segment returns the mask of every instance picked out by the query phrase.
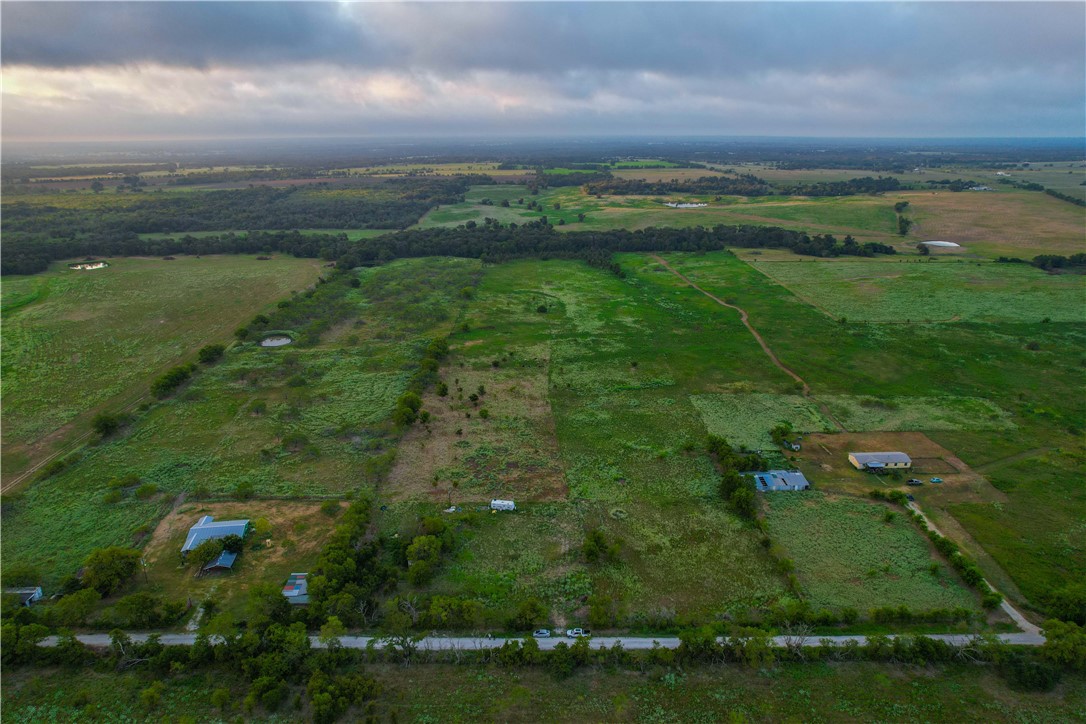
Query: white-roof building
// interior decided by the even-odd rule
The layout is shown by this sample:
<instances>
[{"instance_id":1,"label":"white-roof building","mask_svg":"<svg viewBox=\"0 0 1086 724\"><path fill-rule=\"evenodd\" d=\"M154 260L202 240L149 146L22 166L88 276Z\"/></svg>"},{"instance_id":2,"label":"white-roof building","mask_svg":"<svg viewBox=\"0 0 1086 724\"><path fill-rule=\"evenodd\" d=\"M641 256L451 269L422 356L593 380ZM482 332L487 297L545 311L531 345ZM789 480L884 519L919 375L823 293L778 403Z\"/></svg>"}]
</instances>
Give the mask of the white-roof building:
<instances>
[{"instance_id":1,"label":"white-roof building","mask_svg":"<svg viewBox=\"0 0 1086 724\"><path fill-rule=\"evenodd\" d=\"M848 456L849 462L856 468L861 470L906 469L911 468L911 459L907 454L900 452L850 452Z\"/></svg>"}]
</instances>

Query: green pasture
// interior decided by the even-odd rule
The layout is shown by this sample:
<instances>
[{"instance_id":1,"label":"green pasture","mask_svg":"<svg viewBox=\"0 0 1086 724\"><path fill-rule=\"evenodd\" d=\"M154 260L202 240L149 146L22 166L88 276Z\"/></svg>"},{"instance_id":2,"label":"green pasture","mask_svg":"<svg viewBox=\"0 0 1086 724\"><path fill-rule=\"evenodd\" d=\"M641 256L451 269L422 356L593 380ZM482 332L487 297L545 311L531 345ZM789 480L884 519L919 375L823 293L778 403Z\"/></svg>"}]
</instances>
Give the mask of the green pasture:
<instances>
[{"instance_id":1,"label":"green pasture","mask_svg":"<svg viewBox=\"0 0 1086 724\"><path fill-rule=\"evenodd\" d=\"M597 592L613 597L629 614L667 608L699 615L774 602L784 589L754 535L716 501L716 474L702 448L705 430L689 400L690 391L752 378L767 386L787 385L775 368L765 365L758 347L735 320L723 318L697 296L681 290L662 296L638 278L623 279L577 262L525 261L491 267L463 319L468 326L450 339L456 349L442 375L450 385L466 379L487 381L487 405L500 409L494 390L512 369L535 375L542 364L548 381L559 459L569 489L568 498L493 520L469 534L455 560L432 584L433 591L479 597L497 610L531 594L547 602L557 618L571 615L577 596ZM465 420L456 464L438 470L441 481L458 475L460 492L486 481L489 471L527 462L514 451L484 446L473 432L475 420ZM586 529L596 527L623 541L621 560L588 568L578 553ZM714 361L727 357L746 369L739 375ZM512 424L500 414L486 424ZM502 572L510 566L519 572L515 577Z\"/></svg>"},{"instance_id":2,"label":"green pasture","mask_svg":"<svg viewBox=\"0 0 1086 724\"><path fill-rule=\"evenodd\" d=\"M1057 322L1086 322L1086 277L1079 275L1050 275L1029 266L986 262L922 261L911 259L875 263L838 261L832 264L793 262L753 262L754 266L833 318L872 322L937 322L978 321L1039 322L1045 319Z\"/></svg>"},{"instance_id":3,"label":"green pasture","mask_svg":"<svg viewBox=\"0 0 1086 724\"><path fill-rule=\"evenodd\" d=\"M39 567L50 584L73 572L90 550L108 545L129 544L142 526L153 525L177 495L202 490L214 498L231 497L243 483L257 496L289 497L342 495L367 485L388 449L389 416L425 343L434 335L447 331L456 317L460 290L474 284L479 267L478 261L434 258L398 261L382 268L359 270L363 285L348 298L357 311L342 327L330 331L320 346L264 349L251 342L233 346L222 362L199 373L193 382L171 399L152 405L128 432L90 448L82 461L46 480L32 484L6 511L3 562L23 562ZM132 474L157 487L158 494L141 501L127 490L118 502L106 502L111 480Z\"/></svg>"},{"instance_id":4,"label":"green pasture","mask_svg":"<svg viewBox=\"0 0 1086 724\"><path fill-rule=\"evenodd\" d=\"M863 612L871 608L905 606L915 610L964 608L977 609L976 597L963 586L946 563L933 555L930 544L913 523L899 513L886 520L889 507L855 498L830 496L815 491L764 493L770 535L795 562L797 575L812 606L832 608L851 607Z\"/></svg>"},{"instance_id":5,"label":"green pasture","mask_svg":"<svg viewBox=\"0 0 1086 724\"><path fill-rule=\"evenodd\" d=\"M1002 430L1015 428L1008 413L985 399L943 396L878 398L847 395L820 395L817 400L826 404L832 414L849 432L959 430ZM798 395L778 395L759 393L694 394L692 400L711 434L722 436L734 445L751 450L772 450L776 448L769 434L770 429L781 423L788 423L796 433L824 432L833 433L836 429L832 421L827 419L816 402Z\"/></svg>"},{"instance_id":6,"label":"green pasture","mask_svg":"<svg viewBox=\"0 0 1086 724\"><path fill-rule=\"evenodd\" d=\"M55 264L49 272L27 277L6 277L3 286L3 377L5 453L19 451L112 398L136 399L140 393L128 394L167 367L190 357L204 343L225 340L236 326L291 292L303 289L318 278L319 264L279 255L266 262L244 257L210 256L169 260L114 258L106 269L70 271L65 263ZM5 476L17 473L19 465L4 465Z\"/></svg>"},{"instance_id":7,"label":"green pasture","mask_svg":"<svg viewBox=\"0 0 1086 724\"><path fill-rule=\"evenodd\" d=\"M650 669L644 672L588 667L560 680L538 667L509 669L495 666L432 664L409 667L388 663L366 665L365 675L376 679L378 694L366 712L381 721L634 721L643 722L761 720L773 721L814 720L1004 722L1076 720L1086 705L1086 682L1081 674L1065 674L1063 683L1050 693L1025 692L1011 688L995 671L961 663L920 667L858 662L779 664L770 669L755 669L736 664L713 666L684 665L681 670ZM223 721L242 716L246 721L279 722L311 716L308 707L296 712L288 707L296 692L305 700L304 687L296 687L276 714L245 710L241 703L250 685L240 673L221 670L173 673L163 679L166 685L159 703L149 711L139 694L162 676L139 669L109 672L87 669L16 668L6 673L2 698L6 719L19 724L92 718ZM212 704L212 691L224 687L231 695L224 710ZM361 716L364 710L356 707L347 716ZM214 686L209 686L207 676L214 675Z\"/></svg>"},{"instance_id":8,"label":"green pasture","mask_svg":"<svg viewBox=\"0 0 1086 724\"><path fill-rule=\"evenodd\" d=\"M844 395L851 404L840 412L864 418L902 415L923 420L932 415L931 401L912 411L905 401L936 397L951 421L968 420L959 431L925 422L929 436L972 466L1037 449L1057 447L1069 451L1058 467L1041 464L1031 469L1038 496L1030 492L1010 493L1000 506L978 505L961 521L966 531L979 538L1029 541L1049 536L1060 527L1052 522L1062 515L1086 517L1086 503L1078 497L1076 480L1086 474L1082 459L1082 420L1086 418L1086 399L1067 391L1081 389L1086 379L1081 351L1086 341L1086 326L1081 322L1003 321L944 324L869 324L834 321L740 260L726 253L664 255L671 264L706 290L743 308L778 357L810 383L816 401L827 395L832 408ZM659 285L662 293L685 284L642 255L620 255L624 267ZM1004 543L998 561L1015 580L1030 578L1033 558L1019 553L1029 546ZM815 279L832 278L838 265L862 271L864 264L838 260L820 263L776 265L807 268ZM1045 568L1048 582L1075 580L1075 565L1058 559ZM930 266L967 270L990 269L1001 274L1002 265L977 266L937 262ZM766 389L754 383L712 392L792 392ZM1079 282L1037 273L1033 278L1059 286ZM1017 267L1010 274L1037 272L1033 269ZM727 317L738 313L718 306L719 313ZM1041 585L1027 586L1032 596L1038 595ZM926 264L901 264L902 268L922 267ZM823 263L831 270L818 272ZM894 262L873 262L890 267Z\"/></svg>"}]
</instances>

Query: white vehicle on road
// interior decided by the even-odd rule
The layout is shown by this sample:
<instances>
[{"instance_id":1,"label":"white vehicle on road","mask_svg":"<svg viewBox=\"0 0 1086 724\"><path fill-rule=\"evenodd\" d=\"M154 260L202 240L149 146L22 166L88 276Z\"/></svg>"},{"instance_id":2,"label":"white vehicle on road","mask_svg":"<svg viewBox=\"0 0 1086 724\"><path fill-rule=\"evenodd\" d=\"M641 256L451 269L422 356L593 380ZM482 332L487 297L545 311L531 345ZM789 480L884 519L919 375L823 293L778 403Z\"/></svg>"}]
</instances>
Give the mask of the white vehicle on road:
<instances>
[{"instance_id":1,"label":"white vehicle on road","mask_svg":"<svg viewBox=\"0 0 1086 724\"><path fill-rule=\"evenodd\" d=\"M591 636L591 632L588 630L580 628L575 628L566 630L566 636L569 638L587 638Z\"/></svg>"}]
</instances>

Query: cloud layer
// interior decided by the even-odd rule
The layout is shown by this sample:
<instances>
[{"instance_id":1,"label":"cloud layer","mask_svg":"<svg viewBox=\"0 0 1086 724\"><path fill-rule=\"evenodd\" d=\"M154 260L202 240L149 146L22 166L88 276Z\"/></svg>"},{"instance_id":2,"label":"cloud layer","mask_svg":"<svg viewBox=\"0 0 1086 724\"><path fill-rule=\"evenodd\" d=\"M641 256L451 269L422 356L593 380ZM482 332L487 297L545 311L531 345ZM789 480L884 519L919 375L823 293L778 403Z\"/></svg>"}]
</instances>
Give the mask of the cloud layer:
<instances>
[{"instance_id":1,"label":"cloud layer","mask_svg":"<svg viewBox=\"0 0 1086 724\"><path fill-rule=\"evenodd\" d=\"M998 135L1083 135L1086 100L1086 8L1082 3L550 3L428 4L5 2L2 33L4 135L8 138L194 137L295 135L418 134L741 134L905 136Z\"/></svg>"}]
</instances>

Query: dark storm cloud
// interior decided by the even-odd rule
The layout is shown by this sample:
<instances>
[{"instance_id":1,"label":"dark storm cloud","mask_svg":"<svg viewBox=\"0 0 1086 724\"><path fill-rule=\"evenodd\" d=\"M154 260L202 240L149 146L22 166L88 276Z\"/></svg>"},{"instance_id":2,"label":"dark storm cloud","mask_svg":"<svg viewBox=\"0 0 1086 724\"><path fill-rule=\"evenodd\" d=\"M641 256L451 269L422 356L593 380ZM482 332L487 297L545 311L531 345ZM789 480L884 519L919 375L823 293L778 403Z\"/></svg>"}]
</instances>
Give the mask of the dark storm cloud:
<instances>
[{"instance_id":1,"label":"dark storm cloud","mask_svg":"<svg viewBox=\"0 0 1086 724\"><path fill-rule=\"evenodd\" d=\"M146 62L196 67L220 64L286 63L348 58L358 62L366 58L367 48L358 41L363 38L353 23L345 21L337 5L321 3L193 2L5 2L2 7L2 55L4 64L25 64L46 67L95 66Z\"/></svg>"},{"instance_id":2,"label":"dark storm cloud","mask_svg":"<svg viewBox=\"0 0 1086 724\"><path fill-rule=\"evenodd\" d=\"M1086 99L1086 2L853 3L530 3L4 2L1 6L5 136L217 135L433 132L584 133L637 132L820 135L1082 135Z\"/></svg>"},{"instance_id":3,"label":"dark storm cloud","mask_svg":"<svg viewBox=\"0 0 1086 724\"><path fill-rule=\"evenodd\" d=\"M149 62L194 67L318 61L362 68L419 68L444 73L489 69L538 74L574 71L641 70L678 74L749 73L781 67L835 72L860 66L890 69L903 76L972 64L1002 67L1082 66L1086 6L1080 3L513 3L466 4L184 3L43 2L3 4L3 63L58 67Z\"/></svg>"}]
</instances>

